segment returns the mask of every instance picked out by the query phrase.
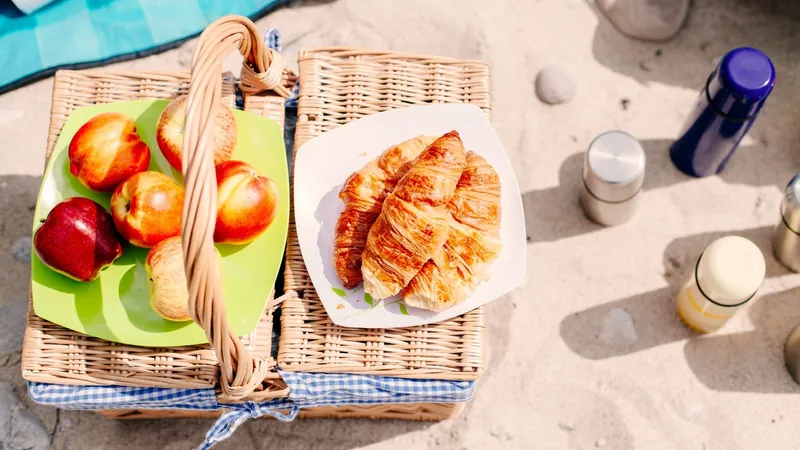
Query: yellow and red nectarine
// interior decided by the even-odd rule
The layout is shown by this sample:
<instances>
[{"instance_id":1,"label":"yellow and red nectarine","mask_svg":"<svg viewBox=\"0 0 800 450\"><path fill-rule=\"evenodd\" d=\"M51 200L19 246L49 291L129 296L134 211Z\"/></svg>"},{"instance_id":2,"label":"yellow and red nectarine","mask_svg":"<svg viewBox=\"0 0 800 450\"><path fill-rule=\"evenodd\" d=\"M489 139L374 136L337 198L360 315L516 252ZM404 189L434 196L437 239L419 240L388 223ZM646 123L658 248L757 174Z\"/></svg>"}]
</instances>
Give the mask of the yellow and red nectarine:
<instances>
[{"instance_id":1,"label":"yellow and red nectarine","mask_svg":"<svg viewBox=\"0 0 800 450\"><path fill-rule=\"evenodd\" d=\"M226 161L216 166L216 174L218 189L217 214L214 236L214 241L219 243L242 244L252 241L267 229L274 219L276 214L279 197L278 189L276 183L270 178L260 175L255 168L242 161Z\"/></svg>"},{"instance_id":2,"label":"yellow and red nectarine","mask_svg":"<svg viewBox=\"0 0 800 450\"><path fill-rule=\"evenodd\" d=\"M159 148L169 164L178 171L182 171L182 147L183 143L187 98L186 96L180 96L169 103L161 113L156 128L156 137ZM216 115L214 139L214 163L218 164L231 158L237 142L237 128L235 118L230 108L220 105Z\"/></svg>"},{"instance_id":3,"label":"yellow and red nectarine","mask_svg":"<svg viewBox=\"0 0 800 450\"><path fill-rule=\"evenodd\" d=\"M181 215L184 199L184 189L170 177L162 173L153 171L148 171L136 174L121 183L114 192L111 198L111 212L116 228L121 235L132 244L141 247L148 248L167 238L180 234L181 228Z\"/></svg>"},{"instance_id":4,"label":"yellow and red nectarine","mask_svg":"<svg viewBox=\"0 0 800 450\"><path fill-rule=\"evenodd\" d=\"M150 162L150 150L137 133L133 118L125 114L114 112L108 112L96 115L83 124L71 140L68 151L70 173L89 189L105 192L112 192L119 183L134 174L147 170Z\"/></svg>"}]
</instances>

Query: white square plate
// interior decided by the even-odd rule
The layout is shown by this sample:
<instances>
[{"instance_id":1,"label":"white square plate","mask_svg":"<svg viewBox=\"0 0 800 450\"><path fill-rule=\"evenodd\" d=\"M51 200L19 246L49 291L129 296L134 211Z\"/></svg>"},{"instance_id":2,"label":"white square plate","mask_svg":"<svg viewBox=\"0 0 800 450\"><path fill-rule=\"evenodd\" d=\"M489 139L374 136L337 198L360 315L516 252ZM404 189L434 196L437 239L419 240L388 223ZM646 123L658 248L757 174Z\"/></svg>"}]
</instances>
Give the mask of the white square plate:
<instances>
[{"instance_id":1,"label":"white square plate","mask_svg":"<svg viewBox=\"0 0 800 450\"><path fill-rule=\"evenodd\" d=\"M510 162L500 140L484 113L477 106L457 104L401 108L368 116L323 134L303 145L297 152L294 169L294 212L299 242L306 267L316 290L331 320L338 325L362 328L389 328L415 326L442 321L460 315L494 300L516 288L523 280L526 271L525 240L525 225L520 191ZM351 290L344 290L336 274L333 261L335 225L344 205L337 195L348 176L382 153L386 148L421 134L439 136L451 130L458 131L466 149L480 154L495 168L501 180L502 209L501 226L502 252L489 268L490 278L480 284L466 300L439 313L405 306L399 296L371 302L364 295L363 285Z\"/></svg>"}]
</instances>

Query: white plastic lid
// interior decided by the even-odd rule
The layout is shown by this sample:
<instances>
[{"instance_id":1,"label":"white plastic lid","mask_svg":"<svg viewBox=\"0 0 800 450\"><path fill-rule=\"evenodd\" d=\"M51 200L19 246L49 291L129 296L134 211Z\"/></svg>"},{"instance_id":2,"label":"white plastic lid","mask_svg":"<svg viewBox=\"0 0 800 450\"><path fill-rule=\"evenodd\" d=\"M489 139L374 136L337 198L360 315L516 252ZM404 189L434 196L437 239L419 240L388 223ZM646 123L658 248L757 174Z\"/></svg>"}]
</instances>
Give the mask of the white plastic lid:
<instances>
[{"instance_id":1,"label":"white plastic lid","mask_svg":"<svg viewBox=\"0 0 800 450\"><path fill-rule=\"evenodd\" d=\"M758 290L765 276L765 261L762 253L756 245L748 239L738 236L727 236L718 239L711 243L702 254L697 271L697 282L702 291L708 298L716 303L724 305L736 305L746 301Z\"/></svg>"}]
</instances>

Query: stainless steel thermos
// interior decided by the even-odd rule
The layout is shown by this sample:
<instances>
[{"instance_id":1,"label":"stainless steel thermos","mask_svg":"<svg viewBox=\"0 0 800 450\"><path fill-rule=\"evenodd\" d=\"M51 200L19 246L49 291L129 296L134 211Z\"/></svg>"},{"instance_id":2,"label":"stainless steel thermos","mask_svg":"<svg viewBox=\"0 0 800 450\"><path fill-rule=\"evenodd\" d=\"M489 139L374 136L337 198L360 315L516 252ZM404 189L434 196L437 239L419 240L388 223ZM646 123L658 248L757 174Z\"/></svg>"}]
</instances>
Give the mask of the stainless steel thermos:
<instances>
[{"instance_id":1,"label":"stainless steel thermos","mask_svg":"<svg viewBox=\"0 0 800 450\"><path fill-rule=\"evenodd\" d=\"M584 188L581 193L581 204L588 218L602 225L615 225L623 223L631 219L638 209L640 194L644 179L645 169L645 154L639 142L629 134L619 131L609 131L596 137L589 146L584 158L583 175Z\"/></svg>"}]
</instances>

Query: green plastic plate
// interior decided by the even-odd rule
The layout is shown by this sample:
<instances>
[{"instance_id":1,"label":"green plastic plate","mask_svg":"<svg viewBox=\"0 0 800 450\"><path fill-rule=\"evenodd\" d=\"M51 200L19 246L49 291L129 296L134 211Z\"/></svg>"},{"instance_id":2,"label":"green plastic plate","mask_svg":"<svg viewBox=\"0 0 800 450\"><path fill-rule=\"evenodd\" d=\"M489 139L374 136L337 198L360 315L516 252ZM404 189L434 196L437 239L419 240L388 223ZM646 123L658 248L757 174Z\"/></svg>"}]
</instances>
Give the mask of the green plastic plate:
<instances>
[{"instance_id":1,"label":"green plastic plate","mask_svg":"<svg viewBox=\"0 0 800 450\"><path fill-rule=\"evenodd\" d=\"M114 264L102 271L98 279L89 283L75 281L50 269L33 252L32 263L32 293L35 312L38 316L72 330L106 340L140 346L167 347L208 343L204 331L193 322L173 322L162 319L150 308L144 263L148 250L124 243L123 254ZM238 140L233 159L246 161L277 183L280 195L276 217L268 229L251 243L239 246L217 245L223 260L225 300L228 320L234 332L240 336L253 332L263 312L280 268L287 236L289 211L289 187L287 163L282 131L276 122L250 113L234 110L238 131ZM161 112L167 104L168 100L145 100L95 105L76 109L63 127L45 172L35 212L33 232L56 204L68 197L77 196L89 197L109 209L110 194L95 192L83 187L68 171L68 145L78 128L96 114L112 111L126 113L135 119L138 133L151 150L150 169L166 173L182 184L181 174L169 166L156 144L156 125Z\"/></svg>"}]
</instances>

